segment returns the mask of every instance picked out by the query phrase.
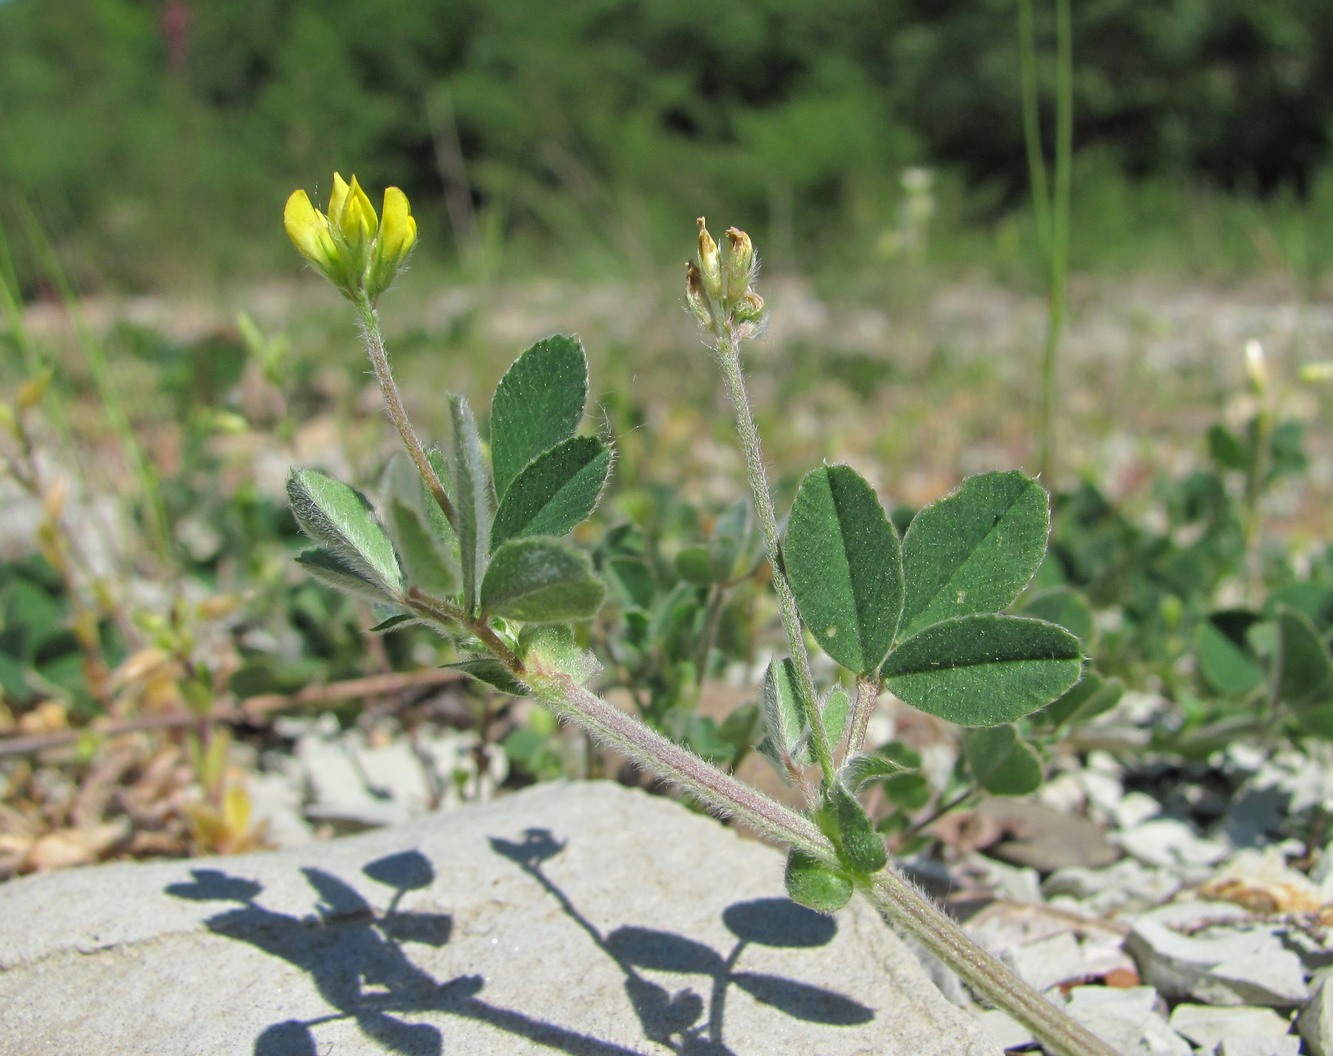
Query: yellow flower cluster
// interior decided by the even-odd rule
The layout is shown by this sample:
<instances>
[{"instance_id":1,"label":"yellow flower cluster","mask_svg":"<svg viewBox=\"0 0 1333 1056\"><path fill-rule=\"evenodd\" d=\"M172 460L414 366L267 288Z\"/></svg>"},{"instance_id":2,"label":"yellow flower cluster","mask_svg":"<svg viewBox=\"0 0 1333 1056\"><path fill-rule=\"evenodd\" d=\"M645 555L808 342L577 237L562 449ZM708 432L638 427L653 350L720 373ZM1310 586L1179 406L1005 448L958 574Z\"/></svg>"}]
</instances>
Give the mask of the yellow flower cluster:
<instances>
[{"instance_id":1,"label":"yellow flower cluster","mask_svg":"<svg viewBox=\"0 0 1333 1056\"><path fill-rule=\"evenodd\" d=\"M380 216L353 175L350 185L336 172L327 213L317 211L304 190L295 191L288 199L284 211L285 229L298 250L340 290L354 302L363 296L373 305L405 263L416 242L417 230L406 195L396 187L386 189Z\"/></svg>"},{"instance_id":2,"label":"yellow flower cluster","mask_svg":"<svg viewBox=\"0 0 1333 1056\"><path fill-rule=\"evenodd\" d=\"M763 326L765 311L763 299L752 288L758 269L758 262L751 240L745 232L733 227L726 231L726 250L720 249L706 228L704 217L698 220L698 258L687 263L686 280L687 302L701 329L724 340L729 332L742 339L754 337Z\"/></svg>"}]
</instances>

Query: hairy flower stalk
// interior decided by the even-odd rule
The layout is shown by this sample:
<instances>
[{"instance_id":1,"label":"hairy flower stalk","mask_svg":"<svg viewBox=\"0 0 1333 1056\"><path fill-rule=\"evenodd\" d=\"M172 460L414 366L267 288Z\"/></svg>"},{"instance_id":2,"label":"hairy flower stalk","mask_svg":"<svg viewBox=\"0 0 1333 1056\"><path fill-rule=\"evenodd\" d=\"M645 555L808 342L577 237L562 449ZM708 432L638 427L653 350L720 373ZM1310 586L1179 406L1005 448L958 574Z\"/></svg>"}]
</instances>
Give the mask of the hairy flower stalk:
<instances>
[{"instance_id":1,"label":"hairy flower stalk","mask_svg":"<svg viewBox=\"0 0 1333 1056\"><path fill-rule=\"evenodd\" d=\"M385 189L382 211L378 216L354 174L350 184L335 172L327 214L315 209L304 190L297 190L288 198L284 211L284 227L299 252L356 306L358 322L375 377L385 400L387 412L408 453L446 518L455 525L456 515L445 490L409 420L399 390L392 375L375 306L379 298L405 266L416 243L417 227L406 195L395 186Z\"/></svg>"},{"instance_id":2,"label":"hairy flower stalk","mask_svg":"<svg viewBox=\"0 0 1333 1056\"><path fill-rule=\"evenodd\" d=\"M766 315L763 299L752 289L759 265L749 236L735 227L727 229L727 251L723 253L709 234L702 216L698 221L698 259L687 264L687 300L693 315L717 356L735 414L738 435L746 462L748 480L768 558L774 572L772 580L790 653L799 680L801 704L811 735L811 742L826 786L836 780L832 752L821 714L794 596L783 569L777 522L757 432L743 378L740 348L742 341L753 338L762 330Z\"/></svg>"},{"instance_id":3,"label":"hairy flower stalk","mask_svg":"<svg viewBox=\"0 0 1333 1056\"><path fill-rule=\"evenodd\" d=\"M456 526L457 521L455 511L442 483L412 426L391 371L376 310L366 296L362 295L356 301L358 322L372 368L386 403L386 410L416 468L430 491L435 501L451 524Z\"/></svg>"}]
</instances>

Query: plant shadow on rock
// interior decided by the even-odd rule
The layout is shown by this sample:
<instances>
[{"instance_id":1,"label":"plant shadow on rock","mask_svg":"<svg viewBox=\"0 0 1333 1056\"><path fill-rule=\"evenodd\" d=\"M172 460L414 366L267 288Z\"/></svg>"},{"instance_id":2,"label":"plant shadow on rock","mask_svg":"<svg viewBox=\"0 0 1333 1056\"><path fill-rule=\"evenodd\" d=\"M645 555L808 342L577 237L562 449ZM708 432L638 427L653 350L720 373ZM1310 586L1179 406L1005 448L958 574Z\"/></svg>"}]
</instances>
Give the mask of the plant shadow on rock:
<instances>
[{"instance_id":1,"label":"plant shadow on rock","mask_svg":"<svg viewBox=\"0 0 1333 1056\"><path fill-rule=\"evenodd\" d=\"M254 1041L253 1056L316 1056L314 1027L348 1017L385 1051L406 1056L438 1056L443 1053L443 1033L434 1025L405 1022L401 1015L444 1013L484 1022L558 1051L587 1056L635 1056L630 1051L488 1003L478 997L485 984L480 975L462 975L441 982L412 963L402 947L406 941L440 947L452 936L452 916L444 914L398 911L398 904L405 893L430 886L435 872L427 858L414 850L378 859L362 868L366 877L396 889L388 909L380 916L355 889L328 872L311 867L301 871L318 898L313 918L276 913L255 903L263 885L213 869L192 869L194 881L168 885L166 893L189 900L237 902L238 908L217 914L204 921L210 931L255 946L309 974L319 994L337 1012L307 1021L290 1020L270 1025Z\"/></svg>"},{"instance_id":2,"label":"plant shadow on rock","mask_svg":"<svg viewBox=\"0 0 1333 1056\"><path fill-rule=\"evenodd\" d=\"M385 1051L403 1056L438 1056L444 1052L444 1035L435 1025L407 1022L402 1016L443 1013L480 1021L548 1048L582 1056L636 1056L635 1051L485 1002L479 996L486 983L478 974L439 980L413 963L402 944L414 941L438 948L451 941L452 915L398 909L405 893L429 887L435 878L434 868L424 855L413 850L377 859L362 868L363 875L396 891L382 915L353 887L324 870L308 867L301 870L317 899L312 916L277 913L256 903L264 885L217 869L191 869L194 880L167 885L166 893L186 900L232 902L238 906L207 918L209 931L253 946L309 974L321 998L337 1011L308 1020L288 1020L270 1025L254 1041L253 1056L316 1056L315 1030L321 1024L349 1018ZM873 1019L873 1010L832 991L776 976L735 970L741 954L749 943L792 948L823 946L836 935L837 922L779 898L736 903L724 910L724 921L738 940L726 957L682 935L627 925L604 937L542 872L542 864L565 848L547 829L529 829L519 843L492 837L492 847L532 877L623 971L627 995L648 1039L687 1056L731 1054L721 1040L726 991L735 984L759 1001L797 1018L832 1025L855 1025ZM642 969L704 975L711 981L708 1001L689 988L674 995L642 975Z\"/></svg>"},{"instance_id":3,"label":"plant shadow on rock","mask_svg":"<svg viewBox=\"0 0 1333 1056\"><path fill-rule=\"evenodd\" d=\"M869 1007L833 991L779 976L736 970L741 956L748 944L807 949L828 944L837 932L837 922L782 897L734 903L723 911L723 921L737 941L725 956L694 939L652 928L622 926L604 936L542 871L543 864L560 853L566 846L545 829L527 829L520 843L491 837L493 850L516 863L559 903L563 910L622 971L626 993L647 1039L685 1056L733 1056L722 1039L727 989L738 986L756 1000L798 1019L835 1026L851 1026L868 1022L875 1015ZM705 976L710 981L707 1001L692 988L673 992L644 976L643 970Z\"/></svg>"}]
</instances>

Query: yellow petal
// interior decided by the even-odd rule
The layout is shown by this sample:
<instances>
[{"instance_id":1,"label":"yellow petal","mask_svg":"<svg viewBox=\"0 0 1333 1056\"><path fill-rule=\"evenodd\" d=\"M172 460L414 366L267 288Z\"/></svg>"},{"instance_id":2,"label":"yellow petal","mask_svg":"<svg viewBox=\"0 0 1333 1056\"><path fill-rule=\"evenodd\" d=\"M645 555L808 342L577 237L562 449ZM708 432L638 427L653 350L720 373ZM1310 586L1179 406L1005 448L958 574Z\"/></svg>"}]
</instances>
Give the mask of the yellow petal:
<instances>
[{"instance_id":1,"label":"yellow petal","mask_svg":"<svg viewBox=\"0 0 1333 1056\"><path fill-rule=\"evenodd\" d=\"M327 268L333 247L329 234L327 219L314 208L304 190L297 190L288 198L284 211L284 226L295 247L311 262L322 268Z\"/></svg>"},{"instance_id":2,"label":"yellow petal","mask_svg":"<svg viewBox=\"0 0 1333 1056\"><path fill-rule=\"evenodd\" d=\"M337 215L330 218L349 245L357 247L365 246L374 235L379 222L374 209L368 197L353 176L350 186L342 203L342 211Z\"/></svg>"},{"instance_id":3,"label":"yellow petal","mask_svg":"<svg viewBox=\"0 0 1333 1056\"><path fill-rule=\"evenodd\" d=\"M400 263L409 253L416 241L416 223L410 212L410 204L405 194L398 187L390 187L385 190L379 237L379 256L382 261Z\"/></svg>"},{"instance_id":4,"label":"yellow petal","mask_svg":"<svg viewBox=\"0 0 1333 1056\"><path fill-rule=\"evenodd\" d=\"M386 290L402 267L416 242L417 230L415 219L411 216L410 205L406 196L399 188L391 187L385 190L382 216L371 265L366 274L365 290L372 303Z\"/></svg>"},{"instance_id":5,"label":"yellow petal","mask_svg":"<svg viewBox=\"0 0 1333 1056\"><path fill-rule=\"evenodd\" d=\"M329 199L328 214L331 219L342 214L349 188L339 173L335 172L333 176L333 188Z\"/></svg>"}]
</instances>

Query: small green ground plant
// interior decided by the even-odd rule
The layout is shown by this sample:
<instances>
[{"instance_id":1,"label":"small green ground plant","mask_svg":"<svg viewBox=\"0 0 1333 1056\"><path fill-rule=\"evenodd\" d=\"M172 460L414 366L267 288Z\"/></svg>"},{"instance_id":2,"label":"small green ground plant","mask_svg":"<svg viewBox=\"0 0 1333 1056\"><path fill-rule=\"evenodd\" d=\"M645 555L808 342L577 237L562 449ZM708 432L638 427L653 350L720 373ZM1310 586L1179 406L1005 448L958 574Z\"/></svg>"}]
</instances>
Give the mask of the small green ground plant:
<instances>
[{"instance_id":1,"label":"small green ground plant","mask_svg":"<svg viewBox=\"0 0 1333 1056\"><path fill-rule=\"evenodd\" d=\"M1111 629L1094 651L1100 665L1131 684L1155 686L1176 707L1153 733L1152 748L1183 759L1202 759L1240 737L1272 751L1289 742L1333 738L1333 555L1326 542L1315 543L1296 555L1277 545L1265 521L1265 507L1276 491L1302 483L1309 468L1305 423L1285 414L1259 342L1250 341L1246 350L1247 384L1241 421L1212 423L1203 437L1205 464L1180 477L1158 479L1153 488L1157 516L1152 527L1137 522L1090 481L1057 499L1056 525L1046 577L1091 603Z\"/></svg>"},{"instance_id":2,"label":"small green ground plant","mask_svg":"<svg viewBox=\"0 0 1333 1056\"><path fill-rule=\"evenodd\" d=\"M466 398L449 396L453 437L449 454L423 444L410 421L390 369L375 305L415 246L417 229L404 193L390 187L378 215L359 184L336 175L327 212L317 211L302 190L286 203L285 228L302 254L351 301L369 359L408 457L389 466L377 507L352 486L310 469L294 470L287 486L294 516L315 545L298 559L313 576L377 604L381 629L427 623L456 643L459 670L506 692L533 698L703 804L788 847L785 885L793 900L825 912L837 911L859 891L892 923L913 935L984 997L1029 1026L1050 1049L1071 1056L1114 1056L1113 1051L987 954L889 865L885 844L857 796L866 786L900 777L904 762L892 753L864 752L870 710L885 689L932 715L982 731L969 749L975 771L992 776L992 761L1024 760L1012 723L1062 698L1081 678L1084 659L1079 639L1055 622L1005 613L1043 562L1050 522L1047 494L1036 482L1017 472L980 474L916 515L901 538L871 485L847 465L823 465L805 474L781 535L742 371L742 346L764 327L767 309L754 287L758 261L748 235L732 227L720 248L699 219L697 253L686 269L687 303L721 370L746 463L755 526L771 569L787 652L769 663L762 686L763 752L803 791L804 812L782 806L589 689L600 665L580 643L579 626L596 614L607 593L589 552L566 537L594 511L612 470L613 450L606 438L579 434L589 390L586 357L577 339L558 335L536 342L515 360L497 386L484 432ZM741 513L685 564L689 576L725 583L736 575L745 536ZM850 679L821 686L813 675L807 633Z\"/></svg>"}]
</instances>

